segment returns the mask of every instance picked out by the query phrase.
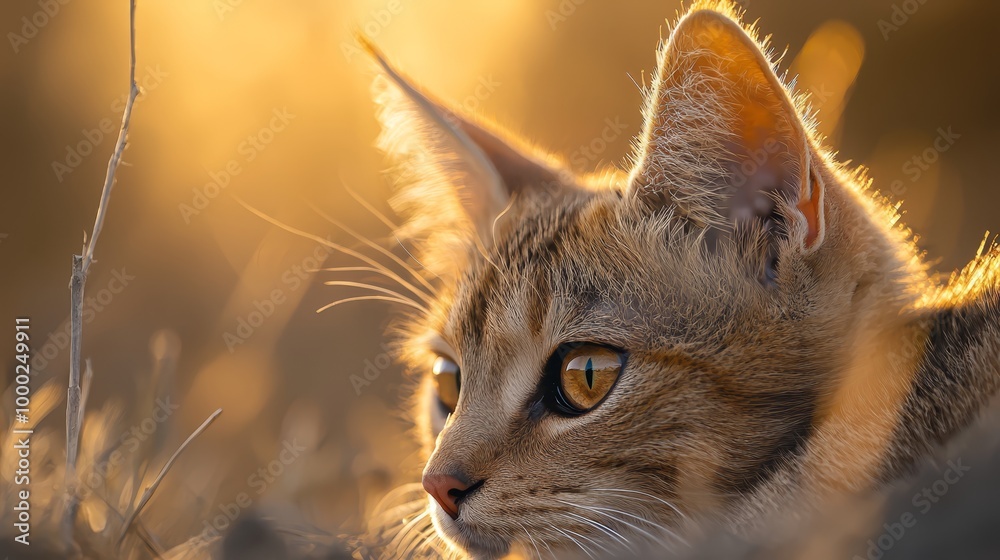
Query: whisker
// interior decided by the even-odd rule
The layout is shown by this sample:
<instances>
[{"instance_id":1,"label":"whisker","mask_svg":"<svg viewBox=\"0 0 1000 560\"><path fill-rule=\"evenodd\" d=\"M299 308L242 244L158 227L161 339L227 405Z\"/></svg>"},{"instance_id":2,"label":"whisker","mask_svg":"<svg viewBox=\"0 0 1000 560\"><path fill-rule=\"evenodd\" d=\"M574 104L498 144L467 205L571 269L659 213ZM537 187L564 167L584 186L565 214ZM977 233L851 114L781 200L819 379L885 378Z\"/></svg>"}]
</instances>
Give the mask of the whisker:
<instances>
[{"instance_id":1,"label":"whisker","mask_svg":"<svg viewBox=\"0 0 1000 560\"><path fill-rule=\"evenodd\" d=\"M645 92L645 89L641 86L637 82L631 74L631 73L626 72L626 74L639 91L640 92Z\"/></svg>"},{"instance_id":2,"label":"whisker","mask_svg":"<svg viewBox=\"0 0 1000 560\"><path fill-rule=\"evenodd\" d=\"M629 543L622 535L610 528L599 522L571 512L564 512L564 514L580 520L600 530L606 534L619 541L628 548L630 548Z\"/></svg>"},{"instance_id":3,"label":"whisker","mask_svg":"<svg viewBox=\"0 0 1000 560\"><path fill-rule=\"evenodd\" d=\"M319 272L368 272L380 275L387 278L392 279L391 277L387 275L385 271L373 267L359 266L345 266L341 267L326 267L322 268L306 269L306 272L314 273Z\"/></svg>"},{"instance_id":4,"label":"whisker","mask_svg":"<svg viewBox=\"0 0 1000 560\"><path fill-rule=\"evenodd\" d=\"M595 491L620 492L632 493L642 495L653 499L667 506L677 513L681 518L686 520L687 518L676 506L658 497L648 493L636 490L624 489L592 489Z\"/></svg>"},{"instance_id":5,"label":"whisker","mask_svg":"<svg viewBox=\"0 0 1000 560\"><path fill-rule=\"evenodd\" d=\"M549 554L553 559L555 558L555 554L552 549L548 542L546 540L542 540L542 544L546 547Z\"/></svg>"},{"instance_id":6,"label":"whisker","mask_svg":"<svg viewBox=\"0 0 1000 560\"><path fill-rule=\"evenodd\" d=\"M496 237L496 226L510 210L514 204L514 198L512 197L508 202L504 209L493 219L491 226L491 234L495 243Z\"/></svg>"},{"instance_id":7,"label":"whisker","mask_svg":"<svg viewBox=\"0 0 1000 560\"><path fill-rule=\"evenodd\" d=\"M543 559L542 555L535 542L530 532L520 522L516 522L528 537L536 553L538 560L542 560Z\"/></svg>"},{"instance_id":8,"label":"whisker","mask_svg":"<svg viewBox=\"0 0 1000 560\"><path fill-rule=\"evenodd\" d=\"M390 520L390 523L398 523L400 519L406 519L413 515L426 506L426 500L422 499L418 499L405 503L381 510L378 505L373 513L372 519L378 520L379 519ZM384 522L382 525L385 526Z\"/></svg>"},{"instance_id":9,"label":"whisker","mask_svg":"<svg viewBox=\"0 0 1000 560\"><path fill-rule=\"evenodd\" d=\"M330 267L311 269L306 269L307 272L359 272L363 271L365 272L382 273L381 270L371 267L354 266L356 267L345 266L347 267Z\"/></svg>"},{"instance_id":10,"label":"whisker","mask_svg":"<svg viewBox=\"0 0 1000 560\"><path fill-rule=\"evenodd\" d=\"M416 552L421 549L424 545L433 540L431 537L437 538L436 535L436 530L433 525L429 525L415 534L409 541L400 558L414 558L411 554Z\"/></svg>"},{"instance_id":11,"label":"whisker","mask_svg":"<svg viewBox=\"0 0 1000 560\"><path fill-rule=\"evenodd\" d=\"M246 203L237 195L232 195L234 199L246 209L257 216L271 224L295 235L314 241L341 253L355 258L371 266L382 270L387 276L415 294L423 292L381 263L359 252L313 234L308 233L283 223L267 215Z\"/></svg>"},{"instance_id":12,"label":"whisker","mask_svg":"<svg viewBox=\"0 0 1000 560\"><path fill-rule=\"evenodd\" d=\"M307 205L317 214L335 226L341 229L359 241L374 249L392 260L397 264L405 269L410 275L424 286L430 293L419 290L414 290L416 294L420 296L428 302L431 298L431 294L435 291L433 286L421 275L396 255L381 245L372 241L366 237L360 234L345 224L329 216L320 209L307 201Z\"/></svg>"},{"instance_id":13,"label":"whisker","mask_svg":"<svg viewBox=\"0 0 1000 560\"><path fill-rule=\"evenodd\" d=\"M633 518L639 521L650 525L652 528L662 530L668 533L673 533L670 530L642 517L626 512L615 509L595 506L587 506L579 504L575 504L560 500L556 500L561 503L593 512L615 520L636 531L641 533L653 543L660 542L662 539L634 524L622 519L617 518L605 512L611 512L620 515Z\"/></svg>"},{"instance_id":14,"label":"whisker","mask_svg":"<svg viewBox=\"0 0 1000 560\"><path fill-rule=\"evenodd\" d=\"M375 506L375 513L378 514L384 513L390 506L394 511L397 507L412 506L416 509L427 506L426 493L420 482L415 482L401 485L388 492ZM407 498L408 495L412 495L412 498ZM392 506L395 502L398 506Z\"/></svg>"},{"instance_id":15,"label":"whisker","mask_svg":"<svg viewBox=\"0 0 1000 560\"><path fill-rule=\"evenodd\" d=\"M422 268L420 269L426 270L432 274L439 279L441 278L440 276L431 270L423 264L420 260L416 258L395 234L393 236L396 241L406 254L418 264Z\"/></svg>"},{"instance_id":16,"label":"whisker","mask_svg":"<svg viewBox=\"0 0 1000 560\"><path fill-rule=\"evenodd\" d=\"M666 505L679 514L683 520L688 518L673 505L655 496L640 491L621 489L592 489L590 490L609 492L616 497L649 503L655 503L648 500L642 499L635 496L628 495L628 493L646 496L655 500L655 501ZM664 531L670 537L675 539L682 544L686 546L691 546L688 542L678 534L663 526L655 525L658 529ZM636 518L650 523L646 520L636 517ZM627 494L619 494L616 492L622 492Z\"/></svg>"},{"instance_id":17,"label":"whisker","mask_svg":"<svg viewBox=\"0 0 1000 560\"><path fill-rule=\"evenodd\" d=\"M399 225L393 222L350 187L345 180L341 177L342 185L349 195L391 230L395 231L399 229Z\"/></svg>"},{"instance_id":18,"label":"whisker","mask_svg":"<svg viewBox=\"0 0 1000 560\"><path fill-rule=\"evenodd\" d=\"M349 187L344 179L341 178L343 186L350 196L390 229L393 232L400 230L400 226L392 221L359 194ZM418 264L422 270L426 270L438 278L440 277L423 264L405 245L394 233L393 235L394 239L407 255L410 258Z\"/></svg>"},{"instance_id":19,"label":"whisker","mask_svg":"<svg viewBox=\"0 0 1000 560\"><path fill-rule=\"evenodd\" d=\"M565 529L566 531L583 539L589 542L608 553L613 555L613 551L608 548L602 544L598 541L584 534L574 532L568 529ZM568 512L562 512L561 516L566 517L569 515Z\"/></svg>"},{"instance_id":20,"label":"whisker","mask_svg":"<svg viewBox=\"0 0 1000 560\"><path fill-rule=\"evenodd\" d=\"M409 494L413 495L414 497L425 496L426 492L420 482L403 483L390 491L380 500L379 505L386 503L390 503L399 499Z\"/></svg>"},{"instance_id":21,"label":"whisker","mask_svg":"<svg viewBox=\"0 0 1000 560\"><path fill-rule=\"evenodd\" d=\"M584 552L587 556L593 560L596 560L592 553L581 543L565 531L557 527L553 526L552 528L563 535L572 542Z\"/></svg>"},{"instance_id":22,"label":"whisker","mask_svg":"<svg viewBox=\"0 0 1000 560\"><path fill-rule=\"evenodd\" d=\"M376 285L362 282L346 281L325 281L323 285L334 286L339 286L352 287L366 289L376 292L392 296L400 299L409 301L415 305L420 305L419 303L410 298L391 289Z\"/></svg>"},{"instance_id":23,"label":"whisker","mask_svg":"<svg viewBox=\"0 0 1000 560\"><path fill-rule=\"evenodd\" d=\"M441 558L446 558L453 555L453 551L449 550L445 542L440 537L432 525L428 528L430 529L422 539L420 545L413 551L415 555L423 551L432 552Z\"/></svg>"},{"instance_id":24,"label":"whisker","mask_svg":"<svg viewBox=\"0 0 1000 560\"><path fill-rule=\"evenodd\" d=\"M422 520L428 517L430 512L429 510L425 509L424 511L405 524L396 535L389 544L388 549L398 549L417 525ZM422 532L427 528L425 527L418 532Z\"/></svg>"},{"instance_id":25,"label":"whisker","mask_svg":"<svg viewBox=\"0 0 1000 560\"><path fill-rule=\"evenodd\" d=\"M339 305L359 301L382 301L398 303L412 307L421 311L427 314L427 310L423 307L413 303L412 301L399 299L386 296L381 296L371 295L369 296L360 296L347 298L335 301L316 310L316 313L321 313Z\"/></svg>"},{"instance_id":26,"label":"whisker","mask_svg":"<svg viewBox=\"0 0 1000 560\"><path fill-rule=\"evenodd\" d=\"M347 185L345 180L341 178L342 183L345 189L349 194L353 198L391 230L395 231L399 231L399 226L390 220L367 201ZM436 277L440 278L440 276L433 272L416 258L395 234L394 238L407 255L415 261L422 269L430 272ZM483 242L477 233L477 241L475 245L485 260L495 267L496 265L488 255ZM417 275L412 269L411 274Z\"/></svg>"}]
</instances>

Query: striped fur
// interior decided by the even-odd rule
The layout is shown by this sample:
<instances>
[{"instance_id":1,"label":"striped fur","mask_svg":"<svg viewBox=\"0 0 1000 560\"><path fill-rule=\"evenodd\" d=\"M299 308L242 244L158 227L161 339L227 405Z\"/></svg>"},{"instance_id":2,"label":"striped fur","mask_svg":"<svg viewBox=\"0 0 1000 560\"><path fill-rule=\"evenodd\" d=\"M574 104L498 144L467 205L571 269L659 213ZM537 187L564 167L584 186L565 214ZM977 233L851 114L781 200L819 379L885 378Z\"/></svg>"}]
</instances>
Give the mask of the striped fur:
<instances>
[{"instance_id":1,"label":"striped fur","mask_svg":"<svg viewBox=\"0 0 1000 560\"><path fill-rule=\"evenodd\" d=\"M473 118L456 114L406 82L380 55L379 111L386 128L380 144L405 172L397 207L411 219L398 233L414 242L439 283L433 306L401 329L404 359L421 382L413 405L427 445L427 470L484 482L453 521L430 501L424 516L405 521L384 555L498 557L513 550L529 557L575 557L678 548L716 525L750 536L779 517L803 517L842 496L867 493L907 473L923 456L971 423L1000 386L1000 249L985 246L969 268L937 287L894 209L871 190L863 171L841 167L814 130L807 104L778 78L770 51L729 2L698 0L670 31L644 111L646 122L628 172L597 177L574 177L553 157ZM544 410L540 372L557 345L574 341L598 342L628 351L626 370L604 403L584 416L564 419ZM439 353L456 359L462 368L461 396L455 413L445 418L427 372ZM777 146L759 167L741 165L762 146ZM410 510L422 511L427 497L418 495Z\"/></svg>"}]
</instances>

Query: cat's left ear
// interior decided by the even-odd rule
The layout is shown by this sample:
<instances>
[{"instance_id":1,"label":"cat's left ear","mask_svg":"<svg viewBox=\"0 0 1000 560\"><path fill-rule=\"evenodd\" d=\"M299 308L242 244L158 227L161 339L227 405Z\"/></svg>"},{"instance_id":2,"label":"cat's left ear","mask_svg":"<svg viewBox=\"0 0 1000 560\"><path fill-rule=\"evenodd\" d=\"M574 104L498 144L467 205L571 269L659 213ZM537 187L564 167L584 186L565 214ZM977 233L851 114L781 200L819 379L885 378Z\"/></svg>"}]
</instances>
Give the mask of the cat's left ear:
<instances>
[{"instance_id":1,"label":"cat's left ear","mask_svg":"<svg viewBox=\"0 0 1000 560\"><path fill-rule=\"evenodd\" d=\"M668 206L698 225L726 232L758 220L762 227L801 238L804 251L813 251L824 239L824 186L820 170L822 162L811 146L808 135L789 96L758 44L736 20L737 14L698 9L682 18L659 53L659 68L646 101L644 129L629 182L630 192L654 206Z\"/></svg>"},{"instance_id":2,"label":"cat's left ear","mask_svg":"<svg viewBox=\"0 0 1000 560\"><path fill-rule=\"evenodd\" d=\"M558 184L559 172L548 164L543 155L520 147L500 133L488 128L435 100L403 77L372 44L364 43L380 70L375 86L380 121L383 129L378 141L379 147L398 163L398 179L404 185L396 197L396 206L410 218L401 235L425 239L439 234L473 240L483 248L492 245L495 222L508 206L512 197L522 190L545 184Z\"/></svg>"}]
</instances>

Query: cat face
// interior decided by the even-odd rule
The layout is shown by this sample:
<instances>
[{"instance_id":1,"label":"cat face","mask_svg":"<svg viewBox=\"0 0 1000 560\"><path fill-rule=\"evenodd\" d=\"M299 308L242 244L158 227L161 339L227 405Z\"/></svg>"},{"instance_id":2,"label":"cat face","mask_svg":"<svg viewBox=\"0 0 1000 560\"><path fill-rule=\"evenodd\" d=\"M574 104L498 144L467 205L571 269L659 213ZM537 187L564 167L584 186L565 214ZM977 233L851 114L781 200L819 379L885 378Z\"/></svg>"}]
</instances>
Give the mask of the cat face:
<instances>
[{"instance_id":1,"label":"cat face","mask_svg":"<svg viewBox=\"0 0 1000 560\"><path fill-rule=\"evenodd\" d=\"M520 526L532 527L532 540L554 546L577 534L605 541L618 532L634 544L652 536L669 544L689 516L701 515L753 491L809 438L821 375L835 358L829 342L813 340L808 332L836 333L836 316L795 312L818 288L791 266L780 268L775 281L790 291L765 287L734 246L709 254L697 236L615 194L568 187L566 194L546 207L528 197L510 209L512 222L489 254L473 258L452 293L440 303L447 312L416 344L425 344L409 365L427 371L422 413L429 417L434 449L424 473L425 487L435 496L432 511L440 531L466 550L503 552L511 542L527 539ZM748 343L757 339L811 350L798 356Z\"/></svg>"},{"instance_id":2,"label":"cat face","mask_svg":"<svg viewBox=\"0 0 1000 560\"><path fill-rule=\"evenodd\" d=\"M745 499L785 476L811 437L830 372L843 365L855 315L854 297L865 288L865 257L856 244L865 225L853 223L837 173L830 169L751 32L743 29L729 5L700 2L674 28L669 42L661 47L658 74L647 96L644 126L628 176L574 177L554 159L430 100L379 58L384 71L379 90L384 150L400 159L408 183L395 202L411 219L398 233L420 245L420 261L434 272L440 284L427 311L405 329L404 353L411 370L422 376L418 413L430 455L423 474L431 519L442 538L478 558L498 557L515 548L531 556L545 549L580 553L678 545L699 520L725 518Z\"/></svg>"}]
</instances>

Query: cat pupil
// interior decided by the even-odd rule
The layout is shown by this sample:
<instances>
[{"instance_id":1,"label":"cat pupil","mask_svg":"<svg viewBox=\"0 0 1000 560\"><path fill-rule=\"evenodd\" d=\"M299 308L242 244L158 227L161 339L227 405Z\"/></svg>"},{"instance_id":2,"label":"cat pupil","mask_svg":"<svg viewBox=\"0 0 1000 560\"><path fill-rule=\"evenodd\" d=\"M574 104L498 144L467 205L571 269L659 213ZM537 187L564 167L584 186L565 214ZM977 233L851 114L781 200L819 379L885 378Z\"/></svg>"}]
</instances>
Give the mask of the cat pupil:
<instances>
[{"instance_id":1,"label":"cat pupil","mask_svg":"<svg viewBox=\"0 0 1000 560\"><path fill-rule=\"evenodd\" d=\"M594 379L594 372L593 368L592 359L588 359L585 370L586 379L589 387L592 390L594 387L593 383Z\"/></svg>"}]
</instances>

